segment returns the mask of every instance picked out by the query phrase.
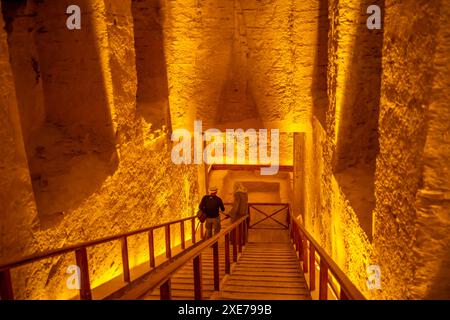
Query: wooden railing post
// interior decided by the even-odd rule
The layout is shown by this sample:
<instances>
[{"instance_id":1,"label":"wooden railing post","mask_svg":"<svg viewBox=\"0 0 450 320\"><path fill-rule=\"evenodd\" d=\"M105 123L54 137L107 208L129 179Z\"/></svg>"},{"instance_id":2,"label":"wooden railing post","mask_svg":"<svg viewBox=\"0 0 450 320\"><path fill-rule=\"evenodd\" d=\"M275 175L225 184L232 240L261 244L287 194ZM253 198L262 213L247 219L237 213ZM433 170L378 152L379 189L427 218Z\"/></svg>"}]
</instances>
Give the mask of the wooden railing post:
<instances>
[{"instance_id":1,"label":"wooden railing post","mask_svg":"<svg viewBox=\"0 0 450 320\"><path fill-rule=\"evenodd\" d=\"M214 278L214 289L215 291L219 291L220 289L220 283L219 264L219 248L218 241L214 243L213 248L213 258Z\"/></svg>"},{"instance_id":2,"label":"wooden railing post","mask_svg":"<svg viewBox=\"0 0 450 320\"><path fill-rule=\"evenodd\" d=\"M290 238L294 243L293 228L293 224L291 220L291 216L289 214L289 220L288 218L289 224L289 232Z\"/></svg>"},{"instance_id":3,"label":"wooden railing post","mask_svg":"<svg viewBox=\"0 0 450 320\"><path fill-rule=\"evenodd\" d=\"M171 248L170 231L170 224L167 224L165 227L165 244L166 254L166 258L169 259L172 257L171 252Z\"/></svg>"},{"instance_id":4,"label":"wooden railing post","mask_svg":"<svg viewBox=\"0 0 450 320\"><path fill-rule=\"evenodd\" d=\"M80 272L79 278L80 280L80 300L92 300L92 296L89 277L89 271L88 264L87 251L85 247L75 250L76 256L76 262L79 268Z\"/></svg>"},{"instance_id":5,"label":"wooden railing post","mask_svg":"<svg viewBox=\"0 0 450 320\"><path fill-rule=\"evenodd\" d=\"M193 259L194 279L194 299L197 300L202 300L202 268L201 255L199 255Z\"/></svg>"},{"instance_id":6,"label":"wooden railing post","mask_svg":"<svg viewBox=\"0 0 450 320\"><path fill-rule=\"evenodd\" d=\"M248 229L247 220L244 220L243 224L244 236L244 240L243 238L244 245L246 245L248 241Z\"/></svg>"},{"instance_id":7,"label":"wooden railing post","mask_svg":"<svg viewBox=\"0 0 450 320\"><path fill-rule=\"evenodd\" d=\"M302 261L304 257L303 254L303 240L301 236L299 231L298 230L296 226L296 240L297 249L299 256L299 260Z\"/></svg>"},{"instance_id":8,"label":"wooden railing post","mask_svg":"<svg viewBox=\"0 0 450 320\"><path fill-rule=\"evenodd\" d=\"M299 241L297 225L296 227L294 224L293 228L293 232L292 230L293 236L293 240L295 247L296 250L299 254L299 258L301 261L301 258L299 246Z\"/></svg>"},{"instance_id":9,"label":"wooden railing post","mask_svg":"<svg viewBox=\"0 0 450 320\"><path fill-rule=\"evenodd\" d=\"M226 235L225 233L225 246L224 250L225 258L225 272L226 274L230 274L231 267L230 264L230 237L228 232Z\"/></svg>"},{"instance_id":10,"label":"wooden railing post","mask_svg":"<svg viewBox=\"0 0 450 320\"><path fill-rule=\"evenodd\" d=\"M160 287L160 300L171 300L171 279L169 278L168 280L163 283Z\"/></svg>"},{"instance_id":11,"label":"wooden railing post","mask_svg":"<svg viewBox=\"0 0 450 320\"><path fill-rule=\"evenodd\" d=\"M310 291L314 291L315 289L315 250L314 246L310 243L309 259L310 275Z\"/></svg>"},{"instance_id":12,"label":"wooden railing post","mask_svg":"<svg viewBox=\"0 0 450 320\"><path fill-rule=\"evenodd\" d=\"M303 263L303 272L306 273L308 272L308 241L305 237L304 239L302 239L303 244L302 249L302 253L303 259L302 257ZM299 237L302 238L302 236Z\"/></svg>"},{"instance_id":13,"label":"wooden railing post","mask_svg":"<svg viewBox=\"0 0 450 320\"><path fill-rule=\"evenodd\" d=\"M195 244L196 240L196 227L195 225L196 221L195 217L191 219L191 239L193 244Z\"/></svg>"},{"instance_id":14,"label":"wooden railing post","mask_svg":"<svg viewBox=\"0 0 450 320\"><path fill-rule=\"evenodd\" d=\"M327 300L328 290L328 267L326 263L321 258L320 265L320 272L319 291L319 300Z\"/></svg>"},{"instance_id":15,"label":"wooden railing post","mask_svg":"<svg viewBox=\"0 0 450 320\"><path fill-rule=\"evenodd\" d=\"M237 262L237 234L236 229L235 227L232 231L232 235L233 249L233 262Z\"/></svg>"},{"instance_id":16,"label":"wooden railing post","mask_svg":"<svg viewBox=\"0 0 450 320\"><path fill-rule=\"evenodd\" d=\"M202 222L200 225L200 238L203 239L204 239L204 225Z\"/></svg>"},{"instance_id":17,"label":"wooden railing post","mask_svg":"<svg viewBox=\"0 0 450 320\"><path fill-rule=\"evenodd\" d=\"M245 219L242 223L242 245L245 246L246 244L246 223Z\"/></svg>"},{"instance_id":18,"label":"wooden railing post","mask_svg":"<svg viewBox=\"0 0 450 320\"><path fill-rule=\"evenodd\" d=\"M237 226L238 238L238 249L239 253L242 253L242 224L240 224Z\"/></svg>"},{"instance_id":19,"label":"wooden railing post","mask_svg":"<svg viewBox=\"0 0 450 320\"><path fill-rule=\"evenodd\" d=\"M289 230L290 224L290 220L291 216L290 211L290 207L288 203L286 206L287 210L286 223L288 227Z\"/></svg>"},{"instance_id":20,"label":"wooden railing post","mask_svg":"<svg viewBox=\"0 0 450 320\"><path fill-rule=\"evenodd\" d=\"M122 238L121 239L121 246L122 258L123 274L123 278L124 282L129 283L131 282L130 272L129 263L128 254L127 237L126 236Z\"/></svg>"},{"instance_id":21,"label":"wooden railing post","mask_svg":"<svg viewBox=\"0 0 450 320\"><path fill-rule=\"evenodd\" d=\"M247 229L246 230L246 241L248 244L249 240L249 221L247 218L246 225Z\"/></svg>"},{"instance_id":22,"label":"wooden railing post","mask_svg":"<svg viewBox=\"0 0 450 320\"><path fill-rule=\"evenodd\" d=\"M154 236L153 229L150 229L148 233L148 238L149 252L149 256L150 268L154 268L155 266L155 262L154 243Z\"/></svg>"},{"instance_id":23,"label":"wooden railing post","mask_svg":"<svg viewBox=\"0 0 450 320\"><path fill-rule=\"evenodd\" d=\"M297 228L294 223L293 225L292 234L292 238L294 246L295 246L295 250L298 252L299 250L298 245ZM299 258L301 259L300 256Z\"/></svg>"},{"instance_id":24,"label":"wooden railing post","mask_svg":"<svg viewBox=\"0 0 450 320\"><path fill-rule=\"evenodd\" d=\"M345 292L342 288L341 286L340 293L340 300L349 300L349 298Z\"/></svg>"},{"instance_id":25,"label":"wooden railing post","mask_svg":"<svg viewBox=\"0 0 450 320\"><path fill-rule=\"evenodd\" d=\"M246 235L245 228L245 220L241 223L242 233L242 246L244 247L246 243L245 240Z\"/></svg>"},{"instance_id":26,"label":"wooden railing post","mask_svg":"<svg viewBox=\"0 0 450 320\"><path fill-rule=\"evenodd\" d=\"M1 300L14 300L14 297L12 284L11 280L10 269L7 269L0 272L0 294Z\"/></svg>"},{"instance_id":27,"label":"wooden railing post","mask_svg":"<svg viewBox=\"0 0 450 320\"><path fill-rule=\"evenodd\" d=\"M184 221L181 221L180 224L180 232L181 249L185 250L185 234Z\"/></svg>"}]
</instances>

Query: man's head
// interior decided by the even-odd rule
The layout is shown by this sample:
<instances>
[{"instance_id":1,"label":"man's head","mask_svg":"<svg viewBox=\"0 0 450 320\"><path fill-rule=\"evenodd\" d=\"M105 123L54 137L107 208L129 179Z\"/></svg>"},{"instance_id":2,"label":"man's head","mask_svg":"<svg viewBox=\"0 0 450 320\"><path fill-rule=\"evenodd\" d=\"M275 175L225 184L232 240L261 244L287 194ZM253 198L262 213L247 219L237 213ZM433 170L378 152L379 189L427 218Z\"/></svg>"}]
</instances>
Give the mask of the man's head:
<instances>
[{"instance_id":1,"label":"man's head","mask_svg":"<svg viewBox=\"0 0 450 320\"><path fill-rule=\"evenodd\" d=\"M218 188L214 186L213 186L209 188L209 191L211 195L215 195L217 194Z\"/></svg>"}]
</instances>

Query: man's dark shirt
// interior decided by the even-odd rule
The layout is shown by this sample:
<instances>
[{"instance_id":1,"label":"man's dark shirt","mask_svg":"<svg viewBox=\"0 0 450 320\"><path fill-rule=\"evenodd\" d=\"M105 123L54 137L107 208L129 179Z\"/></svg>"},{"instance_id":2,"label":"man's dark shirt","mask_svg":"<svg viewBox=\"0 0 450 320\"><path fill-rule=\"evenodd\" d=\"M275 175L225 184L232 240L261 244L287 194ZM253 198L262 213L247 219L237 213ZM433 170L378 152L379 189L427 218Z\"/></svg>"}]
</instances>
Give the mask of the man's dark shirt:
<instances>
[{"instance_id":1,"label":"man's dark shirt","mask_svg":"<svg viewBox=\"0 0 450 320\"><path fill-rule=\"evenodd\" d=\"M219 216L219 209L221 209L221 211L225 211L225 209L221 198L215 195L205 195L202 199L200 205L199 204L199 209L204 211L208 219L209 218L215 218Z\"/></svg>"}]
</instances>

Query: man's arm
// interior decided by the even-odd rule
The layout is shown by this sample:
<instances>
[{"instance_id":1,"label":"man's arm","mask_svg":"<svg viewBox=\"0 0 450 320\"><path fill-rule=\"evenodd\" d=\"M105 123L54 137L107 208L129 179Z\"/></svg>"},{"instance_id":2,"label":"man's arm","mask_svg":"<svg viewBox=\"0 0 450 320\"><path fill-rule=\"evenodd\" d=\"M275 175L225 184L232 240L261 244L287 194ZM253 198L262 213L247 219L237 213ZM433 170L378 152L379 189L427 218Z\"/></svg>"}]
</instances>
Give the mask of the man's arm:
<instances>
[{"instance_id":1,"label":"man's arm","mask_svg":"<svg viewBox=\"0 0 450 320\"><path fill-rule=\"evenodd\" d=\"M199 205L199 210L202 210L203 212L204 208L205 196L204 196L201 201Z\"/></svg>"},{"instance_id":2,"label":"man's arm","mask_svg":"<svg viewBox=\"0 0 450 320\"><path fill-rule=\"evenodd\" d=\"M225 210L225 208L223 202L221 198L218 199L220 200L219 204L221 211L224 212Z\"/></svg>"}]
</instances>

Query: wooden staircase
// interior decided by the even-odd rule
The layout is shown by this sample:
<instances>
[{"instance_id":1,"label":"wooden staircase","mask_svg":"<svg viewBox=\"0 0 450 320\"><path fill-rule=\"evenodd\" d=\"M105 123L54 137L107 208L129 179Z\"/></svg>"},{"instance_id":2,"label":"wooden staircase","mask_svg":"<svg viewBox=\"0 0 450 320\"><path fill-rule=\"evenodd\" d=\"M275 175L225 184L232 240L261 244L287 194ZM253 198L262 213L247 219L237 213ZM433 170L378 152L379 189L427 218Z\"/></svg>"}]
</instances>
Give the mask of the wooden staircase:
<instances>
[{"instance_id":1,"label":"wooden staircase","mask_svg":"<svg viewBox=\"0 0 450 320\"><path fill-rule=\"evenodd\" d=\"M286 204L260 203L249 205L249 214L231 225L225 226L219 235L198 244L196 248L182 256L143 283L142 287L124 295L121 299L190 299L201 300L205 299L218 300L288 300L337 299L346 300L351 299L364 300L365 298L331 258L292 214L290 206ZM229 239L236 239L235 243Z\"/></svg>"},{"instance_id":2,"label":"wooden staircase","mask_svg":"<svg viewBox=\"0 0 450 320\"><path fill-rule=\"evenodd\" d=\"M303 273L300 268L300 263L291 243L283 242L276 243L258 242L249 242L244 250L242 255L232 270L231 274L226 278L222 286L222 290L213 295L211 299L228 300L310 300L311 298Z\"/></svg>"},{"instance_id":3,"label":"wooden staircase","mask_svg":"<svg viewBox=\"0 0 450 320\"><path fill-rule=\"evenodd\" d=\"M177 272L173 276L171 280L171 295L173 300L194 300L194 274L193 261L191 261L185 265ZM210 248L201 254L202 260L202 285L203 283L202 291L204 299L210 299L214 292L213 256L213 252L212 248ZM158 287L156 289L141 298L145 300L160 300L160 291ZM220 264L219 273L220 281L223 281L225 276L225 264L223 255L219 255L219 266ZM224 247L223 240L219 245L219 251L223 253Z\"/></svg>"},{"instance_id":4,"label":"wooden staircase","mask_svg":"<svg viewBox=\"0 0 450 320\"><path fill-rule=\"evenodd\" d=\"M311 300L311 297L303 273L300 267L300 262L293 247L290 242L269 243L265 242L248 242L237 262L233 267L230 275L226 275L223 255L219 253L219 272L221 284L221 291L214 292L213 257L213 252L211 248L202 253L202 274L203 286L202 290L204 299L225 300ZM181 268L171 279L171 292L173 300L194 300L193 262L191 261ZM160 300L160 288L158 288L141 298L147 300ZM223 253L224 243L219 244L219 251Z\"/></svg>"},{"instance_id":5,"label":"wooden staircase","mask_svg":"<svg viewBox=\"0 0 450 320\"><path fill-rule=\"evenodd\" d=\"M122 252L123 280L119 287L101 296L100 299L145 299L149 300L160 299L167 300L172 299L275 300L310 300L312 291L314 299L326 300L331 298L344 300L351 299L364 300L365 298L347 276L293 214L289 204L281 203L249 203L248 215L232 223L224 221L221 232L209 239L202 240L203 228L196 232L196 216L181 219L146 228L82 243L34 255L0 266L0 300L14 300L13 286L10 270L44 259L71 253L75 255L76 262L80 269L80 279L79 298L85 300L96 298L90 284L87 249L110 241L120 241ZM144 271L132 277L129 264L127 239L138 234L148 234L149 260ZM158 229L164 229L166 250L164 261L155 256L153 233ZM179 247L172 244L171 233L178 224L181 243ZM191 239L185 237L187 227L191 228ZM307 285L305 277L309 280Z\"/></svg>"}]
</instances>

